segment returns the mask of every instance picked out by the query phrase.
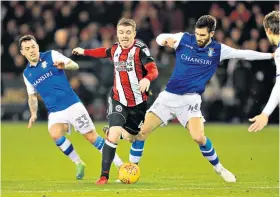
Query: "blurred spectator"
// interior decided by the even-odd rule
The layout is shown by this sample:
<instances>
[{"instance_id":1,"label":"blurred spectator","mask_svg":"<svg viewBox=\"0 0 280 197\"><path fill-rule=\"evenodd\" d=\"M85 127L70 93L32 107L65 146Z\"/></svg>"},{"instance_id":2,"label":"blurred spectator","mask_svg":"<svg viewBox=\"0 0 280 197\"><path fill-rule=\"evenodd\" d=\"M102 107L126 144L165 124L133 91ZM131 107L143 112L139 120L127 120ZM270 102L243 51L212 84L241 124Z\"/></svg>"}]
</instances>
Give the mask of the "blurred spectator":
<instances>
[{"instance_id":1,"label":"blurred spectator","mask_svg":"<svg viewBox=\"0 0 280 197\"><path fill-rule=\"evenodd\" d=\"M149 104L155 99L159 91L164 89L174 67L175 58L173 49L159 47L155 41L156 36L162 32L173 33L188 31L193 34L196 19L203 14L211 14L217 18L217 29L215 35L216 40L232 47L255 50L259 50L263 52L271 52L272 48L266 38L262 23L265 14L272 9L278 10L279 5L275 2L242 2L234 1L204 2L202 7L201 2L185 1L181 2L175 1L140 1L126 1L122 2L116 1L72 1L68 2L60 1L21 1L3 1L1 7L2 25L1 62L2 72L12 73L22 77L22 72L26 64L24 59L20 54L17 42L20 36L26 34L31 34L35 36L40 46L41 51L54 49L70 57L73 48L78 47L86 48L109 47L117 41L115 26L121 17L132 18L137 22L137 33L136 38L142 40L149 45L151 54L155 58L160 74L158 79L151 84L153 94L149 100ZM271 60L250 62L231 60L221 62L214 77L210 81L203 96L205 100L203 108L207 117L213 121L244 121L250 112L258 113L268 99L275 75L275 67ZM85 103L93 118L100 120L105 118L106 97L113 84L113 65L110 58L98 59L83 57L74 57L80 66L79 75L71 77L71 84ZM45 108L42 106L40 118L47 118L42 115ZM216 111L217 107L223 109ZM68 73L73 75L77 73Z\"/></svg>"},{"instance_id":2,"label":"blurred spectator","mask_svg":"<svg viewBox=\"0 0 280 197\"><path fill-rule=\"evenodd\" d=\"M88 106L91 102L92 104L93 98L93 97L92 93L88 90L86 88L82 83L80 79L77 77L72 77L70 80L70 84L73 89L78 96L81 100L85 106Z\"/></svg>"},{"instance_id":3,"label":"blurred spectator","mask_svg":"<svg viewBox=\"0 0 280 197\"><path fill-rule=\"evenodd\" d=\"M243 2L239 2L236 7L236 8L230 15L231 20L234 21L238 20L239 19L245 22L249 22L248 21L250 18L251 14L246 8Z\"/></svg>"}]
</instances>

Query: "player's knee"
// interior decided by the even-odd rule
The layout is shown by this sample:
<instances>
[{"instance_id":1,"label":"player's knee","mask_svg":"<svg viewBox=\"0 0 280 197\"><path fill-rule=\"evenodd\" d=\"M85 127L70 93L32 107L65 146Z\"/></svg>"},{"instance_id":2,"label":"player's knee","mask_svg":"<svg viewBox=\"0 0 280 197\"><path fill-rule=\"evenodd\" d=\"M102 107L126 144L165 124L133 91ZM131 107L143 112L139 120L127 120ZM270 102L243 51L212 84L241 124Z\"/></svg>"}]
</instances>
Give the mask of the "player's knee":
<instances>
[{"instance_id":1,"label":"player's knee","mask_svg":"<svg viewBox=\"0 0 280 197\"><path fill-rule=\"evenodd\" d=\"M107 137L110 141L114 143L118 143L120 139L122 132L123 128L119 126L114 126L109 128L109 132Z\"/></svg>"},{"instance_id":2,"label":"player's knee","mask_svg":"<svg viewBox=\"0 0 280 197\"><path fill-rule=\"evenodd\" d=\"M85 134L84 133L84 137L91 143L94 143L96 140L98 136L96 132L94 130L89 132Z\"/></svg>"},{"instance_id":3,"label":"player's knee","mask_svg":"<svg viewBox=\"0 0 280 197\"><path fill-rule=\"evenodd\" d=\"M132 135L125 131L123 131L122 134L123 139L129 141L131 143L133 143L135 140L136 136Z\"/></svg>"},{"instance_id":4,"label":"player's knee","mask_svg":"<svg viewBox=\"0 0 280 197\"><path fill-rule=\"evenodd\" d=\"M145 123L142 125L142 126L140 131L137 137L138 140L144 141L152 131L153 130L151 126L149 124Z\"/></svg>"},{"instance_id":5,"label":"player's knee","mask_svg":"<svg viewBox=\"0 0 280 197\"><path fill-rule=\"evenodd\" d=\"M61 138L68 129L68 125L64 124L55 124L50 128L49 133L50 135L53 140L57 140Z\"/></svg>"},{"instance_id":6,"label":"player's knee","mask_svg":"<svg viewBox=\"0 0 280 197\"><path fill-rule=\"evenodd\" d=\"M205 137L203 133L201 132L191 132L191 136L193 140L194 141L198 144L205 144Z\"/></svg>"},{"instance_id":7,"label":"player's knee","mask_svg":"<svg viewBox=\"0 0 280 197\"><path fill-rule=\"evenodd\" d=\"M205 136L202 134L194 134L193 136L192 134L192 138L197 144L202 145L200 144L205 144Z\"/></svg>"},{"instance_id":8,"label":"player's knee","mask_svg":"<svg viewBox=\"0 0 280 197\"><path fill-rule=\"evenodd\" d=\"M63 136L63 132L60 131L55 129L51 129L53 130L50 130L49 135L50 133L51 138L56 141L57 140L59 139Z\"/></svg>"}]
</instances>

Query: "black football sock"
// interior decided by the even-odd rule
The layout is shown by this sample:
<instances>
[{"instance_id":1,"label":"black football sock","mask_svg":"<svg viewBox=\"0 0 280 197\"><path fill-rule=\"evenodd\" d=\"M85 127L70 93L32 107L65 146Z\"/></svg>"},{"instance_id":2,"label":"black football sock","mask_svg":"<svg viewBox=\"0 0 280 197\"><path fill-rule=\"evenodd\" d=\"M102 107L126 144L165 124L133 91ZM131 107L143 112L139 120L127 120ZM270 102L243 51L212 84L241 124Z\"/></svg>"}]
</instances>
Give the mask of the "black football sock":
<instances>
[{"instance_id":1,"label":"black football sock","mask_svg":"<svg viewBox=\"0 0 280 197\"><path fill-rule=\"evenodd\" d=\"M106 139L105 143L103 147L102 154L102 167L101 176L105 176L108 180L109 178L109 173L111 165L115 155L117 144L110 142Z\"/></svg>"}]
</instances>

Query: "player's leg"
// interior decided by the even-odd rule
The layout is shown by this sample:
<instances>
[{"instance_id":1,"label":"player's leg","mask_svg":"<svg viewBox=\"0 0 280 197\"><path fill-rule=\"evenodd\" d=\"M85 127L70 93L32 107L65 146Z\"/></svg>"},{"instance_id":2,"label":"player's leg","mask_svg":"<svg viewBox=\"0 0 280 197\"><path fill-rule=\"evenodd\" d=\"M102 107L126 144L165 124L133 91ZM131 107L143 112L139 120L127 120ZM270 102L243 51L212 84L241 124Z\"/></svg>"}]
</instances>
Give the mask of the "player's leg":
<instances>
[{"instance_id":1,"label":"player's leg","mask_svg":"<svg viewBox=\"0 0 280 197\"><path fill-rule=\"evenodd\" d=\"M120 140L121 136L125 131L123 127L126 122L127 114L128 116L127 108L118 102L114 100L109 98L110 102L109 103L108 114L109 124L109 128L103 148L102 153L102 166L101 175L100 179L95 183L98 184L105 184L108 182L111 165L115 155L117 146Z\"/></svg>"},{"instance_id":2,"label":"player's leg","mask_svg":"<svg viewBox=\"0 0 280 197\"><path fill-rule=\"evenodd\" d=\"M159 116L153 112L147 112L147 114L145 116L145 121L141 127L140 131L136 138L137 140L141 141L145 141L147 138L152 132L154 130L162 124L164 123L160 117L159 119ZM168 121L167 119L166 123L167 125L167 121Z\"/></svg>"},{"instance_id":3,"label":"player's leg","mask_svg":"<svg viewBox=\"0 0 280 197\"><path fill-rule=\"evenodd\" d=\"M192 117L189 121L187 126L191 135L192 139L199 145L200 150L202 154L210 163L214 168L217 173L227 182L236 182L236 179L234 175L229 171L223 167L219 160L218 156L210 139L204 135L204 126L201 117Z\"/></svg>"},{"instance_id":4,"label":"player's leg","mask_svg":"<svg viewBox=\"0 0 280 197\"><path fill-rule=\"evenodd\" d=\"M50 127L49 132L51 137L62 152L72 160L75 164L79 164L83 162L82 161L76 152L72 144L64 135L69 129L69 125L64 123L57 123L55 124L54 124Z\"/></svg>"},{"instance_id":5,"label":"player's leg","mask_svg":"<svg viewBox=\"0 0 280 197\"><path fill-rule=\"evenodd\" d=\"M97 134L98 133L94 130L92 130L87 133L83 134L86 139L102 154L103 147L105 143L105 142L104 138L103 138ZM113 162L117 168L121 168L120 167L123 163L123 162L117 154L117 152L114 157Z\"/></svg>"},{"instance_id":6,"label":"player's leg","mask_svg":"<svg viewBox=\"0 0 280 197\"><path fill-rule=\"evenodd\" d=\"M75 128L77 130L95 147L98 151L102 153L102 151L105 141L102 137L98 135L95 129L95 127L86 109L82 103L77 103L73 105L69 111L69 113L73 114L72 116L71 123ZM117 154L116 154L113 161L115 165L119 168L123 163Z\"/></svg>"},{"instance_id":7,"label":"player's leg","mask_svg":"<svg viewBox=\"0 0 280 197\"><path fill-rule=\"evenodd\" d=\"M65 132L69 131L69 125L64 123L55 123L53 124L49 124L49 132L51 137L55 142L58 148L71 160L76 164L76 178L78 179L82 179L84 175L84 171L85 165L75 150L71 142L64 136ZM53 120L51 119L49 118L49 120Z\"/></svg>"},{"instance_id":8,"label":"player's leg","mask_svg":"<svg viewBox=\"0 0 280 197\"><path fill-rule=\"evenodd\" d=\"M185 128L186 125L188 129L192 138L199 146L200 150L202 154L210 163L219 174L223 177L225 181L230 182L235 182L236 180L234 175L223 167L220 162L217 154L212 144L211 140L204 135L204 119L201 112L200 108L201 104L201 99L200 95L186 95L181 98L185 101L186 101L185 105L177 109L176 114L177 117L180 122Z\"/></svg>"},{"instance_id":9,"label":"player's leg","mask_svg":"<svg viewBox=\"0 0 280 197\"><path fill-rule=\"evenodd\" d=\"M105 184L108 182L111 165L116 154L116 149L120 140L120 137L125 130L120 126L113 126L109 128L109 132L105 141L102 151L102 166L100 179L95 183L97 184Z\"/></svg>"},{"instance_id":10,"label":"player's leg","mask_svg":"<svg viewBox=\"0 0 280 197\"><path fill-rule=\"evenodd\" d=\"M145 116L145 119L144 123L141 127L141 129L139 133L136 138L136 139L140 141L144 141L153 130L154 130L162 124L167 125L169 120L173 118L173 116L170 111L170 108L168 107L166 99L167 99L166 94L165 92L162 92L158 97L150 108L147 112Z\"/></svg>"},{"instance_id":11,"label":"player's leg","mask_svg":"<svg viewBox=\"0 0 280 197\"><path fill-rule=\"evenodd\" d=\"M140 129L144 122L145 116L147 109L147 102L143 102L143 103L129 109L129 114L125 125L124 126L124 127L128 133L129 134L131 134L131 136L134 140L136 136L140 131ZM136 139L131 145L131 147L129 157L129 161L132 163L138 164L143 154L144 148L144 141L141 141Z\"/></svg>"}]
</instances>

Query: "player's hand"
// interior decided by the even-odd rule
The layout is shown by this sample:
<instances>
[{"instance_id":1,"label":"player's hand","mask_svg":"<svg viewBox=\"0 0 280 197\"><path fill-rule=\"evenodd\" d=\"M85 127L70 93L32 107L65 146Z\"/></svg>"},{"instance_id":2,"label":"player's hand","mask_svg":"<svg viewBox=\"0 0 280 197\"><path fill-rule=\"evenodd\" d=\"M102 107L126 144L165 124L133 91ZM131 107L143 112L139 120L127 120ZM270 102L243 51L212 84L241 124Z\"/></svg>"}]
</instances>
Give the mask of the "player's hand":
<instances>
[{"instance_id":1,"label":"player's hand","mask_svg":"<svg viewBox=\"0 0 280 197\"><path fill-rule=\"evenodd\" d=\"M266 114L262 113L263 114L258 115L253 118L249 119L250 122L254 122L255 123L251 124L249 128L248 129L249 132L256 132L261 130L267 125L268 121L268 116Z\"/></svg>"},{"instance_id":2,"label":"player's hand","mask_svg":"<svg viewBox=\"0 0 280 197\"><path fill-rule=\"evenodd\" d=\"M64 69L65 67L65 63L62 61L55 61L53 65L57 68L60 69Z\"/></svg>"},{"instance_id":3,"label":"player's hand","mask_svg":"<svg viewBox=\"0 0 280 197\"><path fill-rule=\"evenodd\" d=\"M178 40L176 40L172 38L168 38L164 41L163 46L167 46L173 48L174 48L174 46L177 41Z\"/></svg>"},{"instance_id":4,"label":"player's hand","mask_svg":"<svg viewBox=\"0 0 280 197\"><path fill-rule=\"evenodd\" d=\"M275 53L276 52L272 53L272 60L275 56Z\"/></svg>"},{"instance_id":5,"label":"player's hand","mask_svg":"<svg viewBox=\"0 0 280 197\"><path fill-rule=\"evenodd\" d=\"M139 85L139 89L141 93L145 93L144 92L149 90L150 84L150 80L146 79L148 78L144 78L140 80Z\"/></svg>"},{"instance_id":6,"label":"player's hand","mask_svg":"<svg viewBox=\"0 0 280 197\"><path fill-rule=\"evenodd\" d=\"M29 130L32 126L32 124L36 121L37 117L38 116L31 116L29 120L28 128Z\"/></svg>"},{"instance_id":7,"label":"player's hand","mask_svg":"<svg viewBox=\"0 0 280 197\"><path fill-rule=\"evenodd\" d=\"M74 48L72 51L72 54L77 55L84 55L84 49L79 47L78 48Z\"/></svg>"}]
</instances>

